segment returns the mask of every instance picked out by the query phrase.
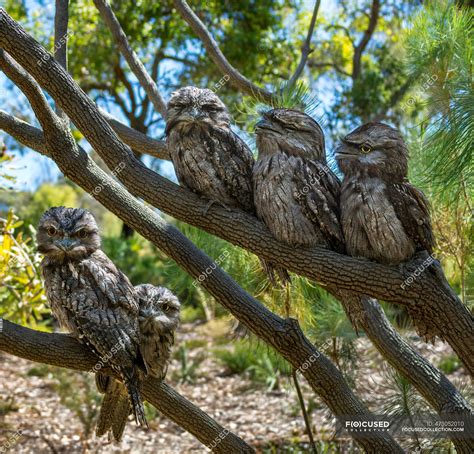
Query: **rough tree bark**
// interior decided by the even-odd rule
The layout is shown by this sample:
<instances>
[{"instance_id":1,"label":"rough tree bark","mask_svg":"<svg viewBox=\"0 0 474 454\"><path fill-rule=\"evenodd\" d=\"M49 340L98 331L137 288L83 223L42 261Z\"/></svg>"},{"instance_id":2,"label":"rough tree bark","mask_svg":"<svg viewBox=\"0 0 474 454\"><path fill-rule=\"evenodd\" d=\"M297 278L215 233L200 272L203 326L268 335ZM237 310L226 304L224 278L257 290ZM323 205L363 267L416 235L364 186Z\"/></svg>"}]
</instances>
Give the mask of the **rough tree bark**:
<instances>
[{"instance_id":1,"label":"rough tree bark","mask_svg":"<svg viewBox=\"0 0 474 454\"><path fill-rule=\"evenodd\" d=\"M443 415L455 413L466 414L472 413L472 409L459 392L448 379L413 349L391 326L379 305L374 301L360 305L360 298L354 297L354 301L346 311L350 312L356 306L361 306L357 310L362 315L359 321L362 328L387 361L408 379L435 410L438 414ZM0 127L16 137L19 141L43 154L47 154L44 148L44 138L41 131L27 124L22 124L9 115L5 114L6 120L2 123L2 114L0 110ZM463 440L453 439L458 452L469 453L474 449L472 442ZM337 288L333 288L331 292L345 305L348 300L348 294L341 295ZM8 126L16 122L20 123L17 128Z\"/></svg>"},{"instance_id":2,"label":"rough tree bark","mask_svg":"<svg viewBox=\"0 0 474 454\"><path fill-rule=\"evenodd\" d=\"M343 289L399 304L410 305L416 304L418 308L423 310L427 318L450 344L472 374L474 374L474 320L469 312L449 286L430 273L424 273L423 278L415 280L410 286L404 285L405 279L410 276L410 268L390 267L316 248L293 248L283 245L274 239L265 227L252 216L237 210L230 212L214 204L204 217L206 202L154 172L134 157L127 145L120 141L94 104L57 62L32 38L4 12L1 16L0 45L12 55L38 82L55 100L67 114L111 170L125 167L117 176L130 192L176 218L206 230L294 272L312 279L324 285L333 285ZM39 58L44 61L40 68L36 63Z\"/></svg>"},{"instance_id":3,"label":"rough tree bark","mask_svg":"<svg viewBox=\"0 0 474 454\"><path fill-rule=\"evenodd\" d=\"M78 149L69 130L62 125L48 107L46 99L29 75L23 72L21 81L17 82L22 90L28 97L44 131L47 152L57 163L65 175L71 178L87 191L92 194L107 208L159 247L194 277L199 277L203 271L216 265L203 252L198 249L177 230L163 221L158 215L136 200L118 184L97 167L84 151ZM221 268L217 267L203 282L203 286L249 329L276 349L297 369L303 365L307 365L303 373L312 387L341 421L356 415L372 418L371 414L358 398L351 391L339 370L307 340L295 320L283 320L271 312L239 287ZM403 452L389 434L383 433L377 438L366 438L357 433L352 435L367 452Z\"/></svg>"},{"instance_id":4,"label":"rough tree bark","mask_svg":"<svg viewBox=\"0 0 474 454\"><path fill-rule=\"evenodd\" d=\"M30 46L33 42L38 47L28 56L28 49L19 45L8 49L8 37L3 45L0 31L0 45L9 51L37 80L53 97L60 106L64 103L64 110L70 115L69 110L73 113L71 117L74 122L107 163L111 170L121 163L126 163L124 175L119 176L131 192L142 197L148 201L152 200L154 205L178 218L209 231L242 246L242 241L250 251L261 241L261 236L270 236L265 228L254 219L240 212L227 213L220 209L211 209L210 216L220 219L209 219L210 215L204 217L198 207L190 212L188 202L196 208L196 201L203 205L201 200L174 185L148 169L131 156L130 152L116 137L109 128L102 129L107 125L95 107L86 96L76 96L70 103L66 98L78 90L73 81L58 73L53 60L47 60L42 68L48 70L49 74L42 78L28 64L33 58L37 60L44 57L44 50L30 39ZM381 307L368 304L362 309L366 312L368 325L364 327L374 343L384 354L391 364L404 373L409 373L411 363L419 373L417 376L420 392L436 410L442 414L451 410L470 412L469 407L462 397L451 384L434 368L405 343L405 348L400 349L404 342L388 323L384 323L384 314L376 311ZM296 255L302 254L294 263L295 271L313 278L322 274L324 278L315 280L323 281L326 286L335 288L339 287L357 291L361 294L376 294L379 290L386 298L386 291L393 291L393 298L402 304L413 304L413 298L417 290L421 291L419 282L415 282L413 291L402 299L395 286L398 280L402 283L405 276L398 270L378 266L382 276L378 276L368 285L376 289L371 293L364 289L360 290L359 286L365 287L361 277L364 272L360 269L349 269L349 273L345 272L348 282L338 285L340 276L335 273L332 277L320 272L322 268L315 266L313 270L304 271L313 264L304 263L308 260L306 253L313 257L322 255L326 262L336 259L340 260L342 256L332 253L325 257L325 251L321 251L317 250L297 250ZM63 144L71 142L60 136L65 132L51 134L47 141L49 145L45 144L41 131L17 120L5 113L0 111L0 127L35 149L54 158L66 174L68 164L55 153L54 148L62 142ZM148 146L150 150L160 153L166 159L166 151L160 142L149 138L143 134L140 136L124 125L113 124L114 120L109 118L108 122L127 144L133 146L131 141L144 147L140 148L146 152ZM456 324L457 329L464 327L472 327L472 319L466 318L466 312L460 308L454 292L447 286L438 282L432 276L423 277L422 281L432 281L428 287L434 290L443 288L446 296L451 299L452 306L450 315L447 319L453 321L452 315L461 315L464 320ZM286 265L293 257L286 251L281 251L286 248L269 237L273 242L267 250L268 256L273 258L281 252L282 264ZM235 229L235 218L241 223L240 227L244 230L247 226L254 235L252 239L248 240L248 233L240 235L230 235L230 230ZM300 343L307 342L294 321L282 321L289 326L293 325ZM77 167L74 172L71 168L69 174L70 178L82 185L89 186L90 181L81 184L77 175ZM141 171L145 173L148 182L153 182L153 186L147 189L143 188ZM470 445L466 442L455 445L459 452L467 452ZM80 126L79 123L82 109L86 109L88 117ZM352 266L359 268L363 261L346 258L352 260ZM103 147L96 149L104 135L107 140ZM58 81L53 81L49 84L45 78L59 76ZM88 134L84 131L96 124L97 129ZM134 184L133 178L141 177L140 185ZM350 282L354 271L356 283L354 287ZM283 336L283 344L287 344L291 337ZM427 315L431 318L433 307L428 307ZM439 386L430 388L435 380L439 380ZM387 285L387 276L391 285L382 290L381 286ZM49 128L42 124L46 137ZM179 196L171 202L167 197L171 196ZM281 352L285 349L285 345L276 348ZM111 144L118 149L107 149ZM75 144L69 143L69 147L74 148ZM76 148L75 153L83 154ZM375 328L380 321L380 329ZM422 302L426 305L428 297ZM288 334L291 329L284 328ZM399 356L395 355L397 351L401 352ZM368 452L375 446L371 445ZM390 447L394 448L388 439ZM220 230L214 233L213 229ZM320 363L319 367L326 365ZM469 348L463 352L469 352Z\"/></svg>"}]
</instances>

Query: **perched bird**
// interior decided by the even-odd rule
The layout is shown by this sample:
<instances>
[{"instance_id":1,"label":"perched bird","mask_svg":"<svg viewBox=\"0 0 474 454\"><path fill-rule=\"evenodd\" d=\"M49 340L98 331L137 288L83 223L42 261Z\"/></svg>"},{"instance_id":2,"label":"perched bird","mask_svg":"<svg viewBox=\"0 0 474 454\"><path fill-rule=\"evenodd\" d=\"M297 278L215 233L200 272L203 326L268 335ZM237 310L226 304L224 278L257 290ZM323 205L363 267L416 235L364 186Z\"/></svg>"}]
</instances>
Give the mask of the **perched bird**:
<instances>
[{"instance_id":1,"label":"perched bird","mask_svg":"<svg viewBox=\"0 0 474 454\"><path fill-rule=\"evenodd\" d=\"M161 379L165 377L171 353L171 350L174 343L175 332L179 324L180 308L180 303L178 299L169 289L162 287L158 287L148 284L143 284L135 287L139 298L140 347L147 370L151 376Z\"/></svg>"},{"instance_id":2,"label":"perched bird","mask_svg":"<svg viewBox=\"0 0 474 454\"><path fill-rule=\"evenodd\" d=\"M173 93L168 104L166 130L167 144L179 183L183 186L208 199L211 204L217 202L227 207L236 207L253 214L254 210L252 194L251 177L254 160L249 147L230 129L230 116L226 107L212 90L193 87L184 87Z\"/></svg>"},{"instance_id":3,"label":"perched bird","mask_svg":"<svg viewBox=\"0 0 474 454\"><path fill-rule=\"evenodd\" d=\"M407 178L408 166L408 149L399 131L383 123L372 122L359 127L342 139L340 146L336 149L336 159L344 177L341 194L341 218L347 249L350 255L357 257L364 257L380 263L392 265L399 264L412 258L416 251L426 251L431 255L435 242L431 225L428 202L422 192L410 184Z\"/></svg>"},{"instance_id":4,"label":"perched bird","mask_svg":"<svg viewBox=\"0 0 474 454\"><path fill-rule=\"evenodd\" d=\"M428 201L420 190L410 184L407 178L408 166L408 149L399 131L383 123L373 122L363 125L344 137L336 151L336 159L344 177L341 192L341 221L347 248L349 254L356 257L363 257L386 265L399 265L413 258L416 253L422 254L421 260L426 260L426 254L432 254L435 243L430 218ZM415 304L407 306L407 310L421 336L431 339L440 334L438 329L423 312L421 308Z\"/></svg>"},{"instance_id":5,"label":"perched bird","mask_svg":"<svg viewBox=\"0 0 474 454\"><path fill-rule=\"evenodd\" d=\"M139 312L139 301L137 293L127 278L102 251L98 227L92 214L84 209L60 207L54 207L45 212L40 220L37 234L38 250L45 255L41 265L47 297L54 315L58 320L62 328L68 331L80 341L86 344L105 362L121 376L128 393L127 404L131 405L137 424L147 426L140 390L141 377L146 373L146 365L140 351Z\"/></svg>"},{"instance_id":6,"label":"perched bird","mask_svg":"<svg viewBox=\"0 0 474 454\"><path fill-rule=\"evenodd\" d=\"M139 326L140 349L148 374L160 380L165 378L173 344L175 332L179 324L180 304L178 298L168 289L147 284L143 284L135 287L139 303L139 312L138 316ZM111 430L115 440L120 441L129 415L131 410L126 390L123 384L106 375L98 373L96 377L96 382L100 391L105 394L99 416L96 434L100 436Z\"/></svg>"},{"instance_id":7,"label":"perched bird","mask_svg":"<svg viewBox=\"0 0 474 454\"><path fill-rule=\"evenodd\" d=\"M339 220L339 204L340 182L326 164L324 134L318 123L305 113L295 110L279 108L263 113L263 118L256 126L258 157L253 172L254 200L258 217L264 222L275 237L279 240L293 246L318 246L344 253L344 244L342 231Z\"/></svg>"},{"instance_id":8,"label":"perched bird","mask_svg":"<svg viewBox=\"0 0 474 454\"><path fill-rule=\"evenodd\" d=\"M340 184L337 178L326 164L324 134L318 123L305 113L290 109L279 108L262 113L262 119L256 125L256 140L258 151L258 157L253 170L253 181L254 199L257 215L267 226L275 238L292 246L318 246L342 252L344 248L343 237L339 219L339 200ZM288 284L285 306L286 317L290 316L290 294ZM295 388L299 388L296 369L292 373ZM303 416L306 412L304 401L299 395ZM311 428L307 426L307 431L311 434Z\"/></svg>"},{"instance_id":9,"label":"perched bird","mask_svg":"<svg viewBox=\"0 0 474 454\"><path fill-rule=\"evenodd\" d=\"M255 210L252 191L252 172L254 161L251 150L230 128L230 116L226 107L212 90L193 87L184 87L173 93L168 105L166 130L168 147L179 182L183 186L209 200L205 213L213 203L219 203L226 207L239 208L251 214L255 214ZM273 284L275 284L275 271L284 282L289 278L286 271L260 259L261 264Z\"/></svg>"}]
</instances>

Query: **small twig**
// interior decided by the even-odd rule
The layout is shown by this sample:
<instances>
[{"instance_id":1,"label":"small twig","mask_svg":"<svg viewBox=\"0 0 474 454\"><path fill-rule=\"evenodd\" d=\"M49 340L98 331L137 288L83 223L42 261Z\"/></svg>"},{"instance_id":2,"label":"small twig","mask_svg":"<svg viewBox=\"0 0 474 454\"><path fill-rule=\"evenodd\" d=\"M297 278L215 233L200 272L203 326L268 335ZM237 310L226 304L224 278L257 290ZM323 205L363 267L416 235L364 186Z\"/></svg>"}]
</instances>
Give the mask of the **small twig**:
<instances>
[{"instance_id":1,"label":"small twig","mask_svg":"<svg viewBox=\"0 0 474 454\"><path fill-rule=\"evenodd\" d=\"M300 61L295 72L291 78L289 79L288 86L294 85L301 75L304 69L307 62L309 56L313 50L311 47L311 41L314 30L315 25L317 18L321 0L316 0L311 21L306 39L302 47L302 52Z\"/></svg>"},{"instance_id":2,"label":"small twig","mask_svg":"<svg viewBox=\"0 0 474 454\"><path fill-rule=\"evenodd\" d=\"M155 109L164 117L166 114L166 103L162 97L155 82L150 76L132 48L123 30L107 0L94 0L94 3L100 13L102 18L111 32L114 40L120 51L126 60L132 71L149 97Z\"/></svg>"},{"instance_id":3,"label":"small twig","mask_svg":"<svg viewBox=\"0 0 474 454\"><path fill-rule=\"evenodd\" d=\"M317 450L314 439L313 435L310 421L305 404L304 398L300 387L297 375L296 369L293 368L292 372L292 376L295 387L297 392L298 398L303 415L305 423L306 429L309 439L313 454L317 454Z\"/></svg>"},{"instance_id":4,"label":"small twig","mask_svg":"<svg viewBox=\"0 0 474 454\"><path fill-rule=\"evenodd\" d=\"M68 22L69 16L68 12L69 0L56 0L54 24L54 57L61 65L61 66L67 70L67 51L68 29ZM65 122L67 122L67 115L56 105L56 114Z\"/></svg>"},{"instance_id":5,"label":"small twig","mask_svg":"<svg viewBox=\"0 0 474 454\"><path fill-rule=\"evenodd\" d=\"M302 412L305 424L307 434L309 438L310 444L312 447L313 454L317 454L317 451L312 431L310 420L307 411L303 394L302 393L297 374L297 369L292 366L292 378L296 389L299 402ZM285 307L286 317L289 318L290 316L291 300L291 293L290 284L287 282L285 285Z\"/></svg>"},{"instance_id":6,"label":"small twig","mask_svg":"<svg viewBox=\"0 0 474 454\"><path fill-rule=\"evenodd\" d=\"M220 49L217 43L207 28L186 2L185 0L174 0L174 4L179 13L192 29L202 42L212 60L223 74L229 76L231 83L245 93L258 99L268 102L274 98L273 94L257 86L244 76L234 67L230 63Z\"/></svg>"}]
</instances>

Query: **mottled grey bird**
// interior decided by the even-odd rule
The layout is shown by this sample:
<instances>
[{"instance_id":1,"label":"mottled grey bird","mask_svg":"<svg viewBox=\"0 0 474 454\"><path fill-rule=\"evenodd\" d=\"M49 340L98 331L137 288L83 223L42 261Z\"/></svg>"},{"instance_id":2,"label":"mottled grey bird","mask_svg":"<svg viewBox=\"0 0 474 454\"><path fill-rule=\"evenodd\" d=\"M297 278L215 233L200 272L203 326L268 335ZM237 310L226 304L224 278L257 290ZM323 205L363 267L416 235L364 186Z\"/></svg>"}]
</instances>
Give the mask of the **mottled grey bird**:
<instances>
[{"instance_id":1,"label":"mottled grey bird","mask_svg":"<svg viewBox=\"0 0 474 454\"><path fill-rule=\"evenodd\" d=\"M173 93L169 101L166 120L167 145L172 159L179 183L185 187L208 199L211 203L218 202L228 207L236 207L248 212L254 213L251 183L251 176L254 159L249 148L230 128L230 116L224 104L212 90L193 87L184 87Z\"/></svg>"},{"instance_id":2,"label":"mottled grey bird","mask_svg":"<svg viewBox=\"0 0 474 454\"><path fill-rule=\"evenodd\" d=\"M171 349L174 343L175 332L179 324L180 308L180 303L178 299L169 289L162 287L158 287L148 284L143 284L135 287L138 294L140 307L139 312L140 340L140 347L147 369L151 376L161 379L165 377L171 353Z\"/></svg>"},{"instance_id":3,"label":"mottled grey bird","mask_svg":"<svg viewBox=\"0 0 474 454\"><path fill-rule=\"evenodd\" d=\"M344 176L341 195L341 219L348 253L356 257L364 257L381 263L394 265L411 259L416 252L424 250L431 254L435 243L431 225L428 202L422 192L410 184L407 178L408 166L408 149L399 131L383 123L372 122L359 127L342 139L340 146L336 149L336 159Z\"/></svg>"},{"instance_id":4,"label":"mottled grey bird","mask_svg":"<svg viewBox=\"0 0 474 454\"><path fill-rule=\"evenodd\" d=\"M251 214L255 214L255 210L252 191L252 172L254 161L251 149L230 129L230 116L226 107L212 90L193 87L184 87L173 93L168 105L166 130L168 147L179 182L183 186L210 200L205 212L213 203L217 202L227 207L239 208ZM272 265L264 260L260 259L262 265L271 281L275 284L274 271L285 281L289 278L286 271Z\"/></svg>"},{"instance_id":5,"label":"mottled grey bird","mask_svg":"<svg viewBox=\"0 0 474 454\"><path fill-rule=\"evenodd\" d=\"M139 325L140 349L148 374L160 380L165 378L174 340L175 332L179 324L180 304L178 298L168 289L147 284L143 284L135 287L139 303ZM111 430L115 440L120 441L129 415L131 410L126 390L123 384L104 374L96 374L98 389L105 394L101 408L97 426L97 435L101 436Z\"/></svg>"},{"instance_id":6,"label":"mottled grey bird","mask_svg":"<svg viewBox=\"0 0 474 454\"><path fill-rule=\"evenodd\" d=\"M420 190L410 184L407 178L408 166L408 149L399 131L383 123L372 122L363 125L344 137L336 151L336 158L344 177L341 193L341 220L348 253L353 256L366 258L386 265L398 265L411 259L419 251L423 256L421 260L426 260L426 254L432 254L435 243L430 218L428 201ZM440 332L417 304L407 306L407 310L421 336L431 340Z\"/></svg>"},{"instance_id":7,"label":"mottled grey bird","mask_svg":"<svg viewBox=\"0 0 474 454\"><path fill-rule=\"evenodd\" d=\"M253 181L254 199L257 215L267 226L275 238L292 246L318 246L344 252L343 236L339 220L339 202L340 184L337 178L326 164L324 134L318 123L305 113L290 109L279 108L262 113L262 119L256 125L256 141L258 149L258 157L253 170ZM286 316L290 316L290 294L288 285L285 305ZM296 389L300 389L295 369L292 374ZM300 406L306 415L304 400L300 396ZM311 434L311 427L306 428Z\"/></svg>"},{"instance_id":8,"label":"mottled grey bird","mask_svg":"<svg viewBox=\"0 0 474 454\"><path fill-rule=\"evenodd\" d=\"M279 108L263 113L263 119L256 125L257 145L259 154L253 172L254 200L258 217L262 219L274 236L279 240L293 246L318 246L342 252L344 248L343 236L339 220L339 204L340 182L326 164L324 134L318 123L305 113L295 110Z\"/></svg>"},{"instance_id":9,"label":"mottled grey bird","mask_svg":"<svg viewBox=\"0 0 474 454\"><path fill-rule=\"evenodd\" d=\"M45 255L41 265L45 286L46 294L53 313L63 328L89 347L121 376L125 384L133 413L138 424L147 426L140 392L140 381L142 374L146 373L146 365L140 352L139 315L138 295L128 279L100 249L101 243L97 224L92 214L85 210L76 208L54 207L45 212L40 220L37 234L38 250Z\"/></svg>"}]
</instances>

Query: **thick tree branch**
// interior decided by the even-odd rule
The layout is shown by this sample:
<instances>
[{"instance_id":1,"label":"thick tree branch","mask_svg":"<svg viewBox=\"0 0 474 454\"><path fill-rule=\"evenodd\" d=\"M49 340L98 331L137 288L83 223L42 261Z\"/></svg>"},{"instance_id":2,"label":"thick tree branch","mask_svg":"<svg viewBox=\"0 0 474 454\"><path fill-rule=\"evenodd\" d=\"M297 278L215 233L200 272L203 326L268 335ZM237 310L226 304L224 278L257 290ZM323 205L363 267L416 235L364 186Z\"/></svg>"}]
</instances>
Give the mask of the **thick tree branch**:
<instances>
[{"instance_id":1,"label":"thick tree branch","mask_svg":"<svg viewBox=\"0 0 474 454\"><path fill-rule=\"evenodd\" d=\"M165 142L154 139L122 123L106 112L102 110L100 111L121 139L135 151L141 154L147 154L154 157L165 160L170 159ZM24 121L13 116L0 109L0 129L3 130L22 144L42 154L45 154L45 145L43 132L39 129Z\"/></svg>"},{"instance_id":2,"label":"thick tree branch","mask_svg":"<svg viewBox=\"0 0 474 454\"><path fill-rule=\"evenodd\" d=\"M302 47L302 52L300 61L293 75L289 80L288 85L290 86L294 85L301 75L306 65L309 56L312 51L311 46L311 41L314 30L315 25L317 18L321 0L316 0L307 36L305 41Z\"/></svg>"},{"instance_id":3,"label":"thick tree branch","mask_svg":"<svg viewBox=\"0 0 474 454\"><path fill-rule=\"evenodd\" d=\"M117 46L127 62L130 68L137 78L147 94L155 109L164 117L166 113L166 103L162 97L155 82L150 76L129 43L127 38L114 13L106 0L94 0L94 3L100 13L102 18L109 29Z\"/></svg>"},{"instance_id":4,"label":"thick tree branch","mask_svg":"<svg viewBox=\"0 0 474 454\"><path fill-rule=\"evenodd\" d=\"M46 145L44 140L44 136L41 130L9 114L2 110L0 110L0 129L11 135L16 140L22 144L42 154L46 154Z\"/></svg>"},{"instance_id":5,"label":"thick tree branch","mask_svg":"<svg viewBox=\"0 0 474 454\"><path fill-rule=\"evenodd\" d=\"M174 5L182 17L188 24L202 42L209 55L209 56L223 74L229 76L231 83L237 88L246 94L263 100L270 103L273 98L273 94L257 86L240 73L237 69L232 66L220 49L217 43L207 28L186 2L185 0L174 0Z\"/></svg>"},{"instance_id":6,"label":"thick tree branch","mask_svg":"<svg viewBox=\"0 0 474 454\"><path fill-rule=\"evenodd\" d=\"M157 214L136 200L92 162L87 154L78 149L68 130L64 127L63 136L52 134L45 130L47 138L47 151L56 162L64 174L69 177L99 200L104 206L116 214L125 222L159 247L195 278L201 278L206 269L215 269L201 282L204 287L249 329L276 349L296 368L306 364L303 373L314 390L340 419L344 420L349 415L362 415L370 419L370 413L351 391L339 370L307 340L294 320L282 320L241 289L231 278L201 251L177 230L163 221ZM353 437L370 452L402 452L391 437L384 433L373 439L368 439L358 434ZM103 125L116 137L108 125L96 110Z\"/></svg>"},{"instance_id":7,"label":"thick tree branch","mask_svg":"<svg viewBox=\"0 0 474 454\"><path fill-rule=\"evenodd\" d=\"M147 154L163 160L170 160L170 158L165 141L154 139L128 126L121 122L104 110L100 108L100 113L104 116L111 127L115 131L122 141L135 151L141 154Z\"/></svg>"},{"instance_id":8,"label":"thick tree branch","mask_svg":"<svg viewBox=\"0 0 474 454\"><path fill-rule=\"evenodd\" d=\"M206 202L155 173L138 161L124 144L120 142L91 101L52 58L39 71L31 61L45 53L44 49L23 31L4 13L0 18L0 45L11 51L62 107L111 169L125 165L124 169L118 176L132 193L177 218L206 230L304 276L328 286L334 286L361 294L365 294L399 304L416 305L437 327L442 336L450 343L470 371L474 372L474 323L471 315L448 286L428 271L407 286L404 280L411 276L410 270L385 266L319 249L291 248L275 241L266 228L253 217L239 211L229 212L215 205L203 216ZM71 168L71 179L76 178Z\"/></svg>"},{"instance_id":9,"label":"thick tree branch","mask_svg":"<svg viewBox=\"0 0 474 454\"><path fill-rule=\"evenodd\" d=\"M160 61L161 61L162 57L161 47L163 46L163 42L162 42L159 49L155 51L152 63L151 68L150 76L152 80L156 81L158 77L158 73ZM140 114L137 119L141 124L145 124L146 119L149 112L150 98L146 92L144 98L142 101L141 106L141 110Z\"/></svg>"},{"instance_id":10,"label":"thick tree branch","mask_svg":"<svg viewBox=\"0 0 474 454\"><path fill-rule=\"evenodd\" d=\"M387 361L411 383L439 415L447 417L454 415L474 416L472 408L452 383L437 369L424 358L409 344L401 337L390 323L379 303L373 299L353 297L347 294L341 295L336 295L340 300L349 314L358 314L357 321L373 344ZM458 453L469 454L474 452L474 439L462 439L453 434L451 440L455 446Z\"/></svg>"},{"instance_id":11,"label":"thick tree branch","mask_svg":"<svg viewBox=\"0 0 474 454\"><path fill-rule=\"evenodd\" d=\"M0 68L10 80L14 82L23 93L28 93L28 99L40 122L46 122L53 123L57 122L58 118L54 113L41 89L33 78L8 55L4 50L0 48Z\"/></svg>"},{"instance_id":12,"label":"thick tree branch","mask_svg":"<svg viewBox=\"0 0 474 454\"><path fill-rule=\"evenodd\" d=\"M68 34L69 6L69 0L56 0L55 5L54 32L54 56L61 66L67 70L67 46ZM67 121L67 119L63 112L57 107L56 112L63 121Z\"/></svg>"},{"instance_id":13,"label":"thick tree branch","mask_svg":"<svg viewBox=\"0 0 474 454\"><path fill-rule=\"evenodd\" d=\"M362 55L370 40L375 30L378 21L380 8L380 0L373 0L372 2L368 26L363 35L359 43L355 46L354 51L353 60L352 79L355 80L359 77L361 70L361 63Z\"/></svg>"},{"instance_id":14,"label":"thick tree branch","mask_svg":"<svg viewBox=\"0 0 474 454\"><path fill-rule=\"evenodd\" d=\"M69 335L61 334L51 334L35 331L0 319L2 329L0 329L0 350L13 355L32 361L80 371L90 371L101 361L88 348ZM143 397L162 413L194 436L202 443L207 446L215 446L211 451L225 454L232 452L252 453L256 452L239 437L223 427L213 419L166 384L154 378L148 378L143 385ZM101 370L116 376L111 369L105 368Z\"/></svg>"}]
</instances>

